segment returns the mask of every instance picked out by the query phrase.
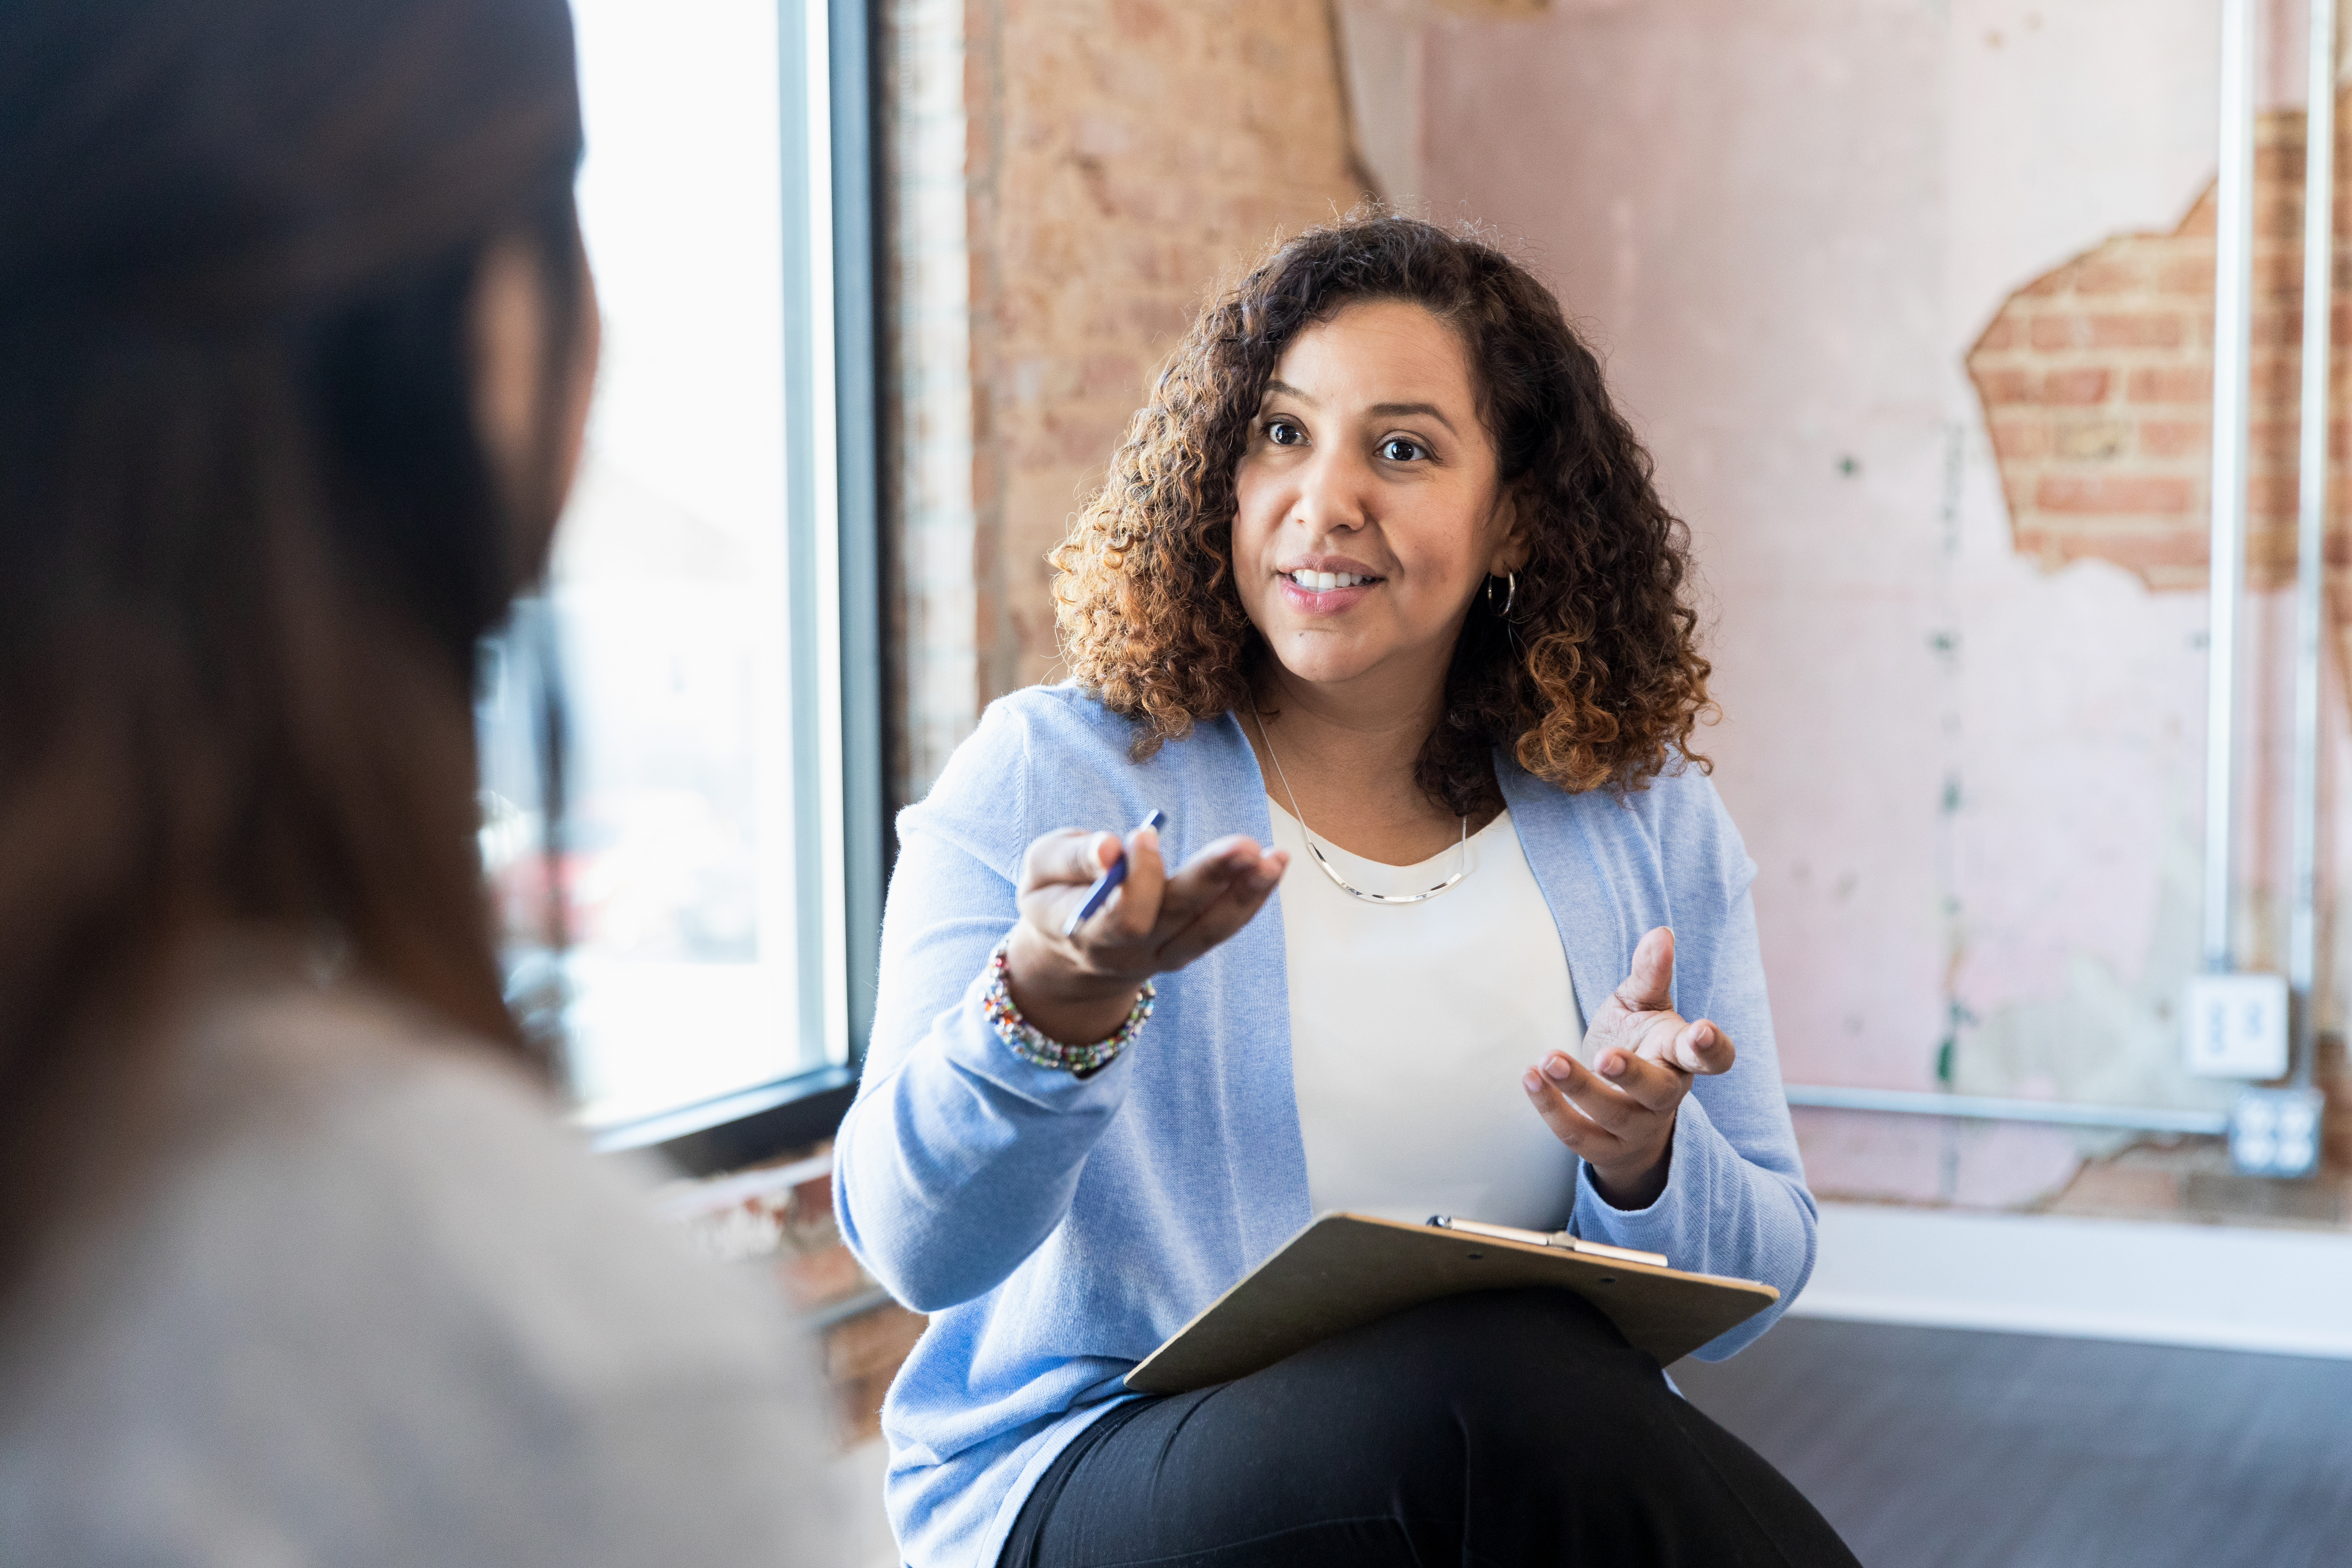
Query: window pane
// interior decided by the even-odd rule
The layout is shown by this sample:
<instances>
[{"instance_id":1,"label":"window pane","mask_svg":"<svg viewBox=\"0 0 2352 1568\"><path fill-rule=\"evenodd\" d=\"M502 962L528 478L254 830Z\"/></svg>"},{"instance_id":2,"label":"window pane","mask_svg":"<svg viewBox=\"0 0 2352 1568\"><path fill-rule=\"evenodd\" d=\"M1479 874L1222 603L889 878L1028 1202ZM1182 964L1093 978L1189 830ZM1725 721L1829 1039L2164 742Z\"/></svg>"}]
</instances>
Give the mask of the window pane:
<instances>
[{"instance_id":1,"label":"window pane","mask_svg":"<svg viewBox=\"0 0 2352 1568\"><path fill-rule=\"evenodd\" d=\"M575 0L588 145L579 199L604 320L604 361L581 478L560 536L547 602L527 607L484 692L485 852L509 909L509 959L520 982L548 973L537 931L540 887L533 641L552 643L567 699L569 826L562 869L572 948L562 967L571 1072L583 1121L601 1126L679 1108L818 1065L796 1025L793 842L784 557L783 346L777 11L753 0L648 6L640 0Z\"/></svg>"}]
</instances>

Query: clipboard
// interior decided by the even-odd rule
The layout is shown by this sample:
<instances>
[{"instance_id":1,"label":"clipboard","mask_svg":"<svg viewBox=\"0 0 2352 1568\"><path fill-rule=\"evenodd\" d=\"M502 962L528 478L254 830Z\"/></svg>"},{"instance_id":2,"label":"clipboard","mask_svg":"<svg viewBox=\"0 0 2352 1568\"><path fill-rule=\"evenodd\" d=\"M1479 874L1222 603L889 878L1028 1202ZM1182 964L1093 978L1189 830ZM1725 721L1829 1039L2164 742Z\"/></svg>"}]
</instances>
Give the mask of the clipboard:
<instances>
[{"instance_id":1,"label":"clipboard","mask_svg":"<svg viewBox=\"0 0 2352 1568\"><path fill-rule=\"evenodd\" d=\"M1430 1300L1482 1290L1537 1286L1567 1289L1600 1309L1633 1345L1668 1365L1778 1301L1778 1289L1759 1282L1680 1271L1627 1250L1549 1242L1540 1233L1453 1222L1454 1227L1408 1224L1338 1211L1319 1216L1135 1366L1124 1381L1129 1391L1151 1394L1179 1394L1249 1374L1325 1339Z\"/></svg>"}]
</instances>

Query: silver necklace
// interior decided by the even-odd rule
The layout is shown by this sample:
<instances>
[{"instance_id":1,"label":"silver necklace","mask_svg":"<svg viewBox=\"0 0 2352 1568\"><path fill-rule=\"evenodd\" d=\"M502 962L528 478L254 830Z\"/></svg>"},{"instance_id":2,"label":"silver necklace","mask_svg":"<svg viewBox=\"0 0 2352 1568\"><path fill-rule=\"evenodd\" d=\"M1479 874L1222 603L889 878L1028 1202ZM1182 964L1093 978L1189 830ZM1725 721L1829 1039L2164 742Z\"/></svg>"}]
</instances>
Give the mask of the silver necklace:
<instances>
[{"instance_id":1,"label":"silver necklace","mask_svg":"<svg viewBox=\"0 0 2352 1568\"><path fill-rule=\"evenodd\" d=\"M1380 905L1397 906L1412 905L1431 900L1459 884L1470 871L1467 857L1467 816L1461 817L1462 832L1458 865L1453 875L1425 891L1406 895L1389 895L1365 891L1351 885L1325 856L1313 833L1306 824L1268 735L1261 714L1253 703L1253 719L1256 721L1268 757L1289 800L1292 816L1298 822L1303 839L1316 863L1337 887L1357 900Z\"/></svg>"}]
</instances>

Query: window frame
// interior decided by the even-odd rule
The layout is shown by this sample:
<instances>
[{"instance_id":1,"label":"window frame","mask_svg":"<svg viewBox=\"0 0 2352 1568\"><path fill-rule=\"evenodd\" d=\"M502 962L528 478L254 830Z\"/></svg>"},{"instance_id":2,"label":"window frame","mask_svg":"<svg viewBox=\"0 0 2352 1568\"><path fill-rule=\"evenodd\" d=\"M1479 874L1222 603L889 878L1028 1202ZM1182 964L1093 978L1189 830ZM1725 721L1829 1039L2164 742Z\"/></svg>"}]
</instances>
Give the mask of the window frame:
<instances>
[{"instance_id":1,"label":"window frame","mask_svg":"<svg viewBox=\"0 0 2352 1568\"><path fill-rule=\"evenodd\" d=\"M783 227L787 618L791 652L798 990L796 1028L824 1043L827 1065L668 1111L594 1130L590 1142L597 1152L647 1151L692 1175L715 1173L803 1148L831 1136L854 1098L873 1020L885 874L884 693L880 559L874 40L871 0L777 0Z\"/></svg>"}]
</instances>

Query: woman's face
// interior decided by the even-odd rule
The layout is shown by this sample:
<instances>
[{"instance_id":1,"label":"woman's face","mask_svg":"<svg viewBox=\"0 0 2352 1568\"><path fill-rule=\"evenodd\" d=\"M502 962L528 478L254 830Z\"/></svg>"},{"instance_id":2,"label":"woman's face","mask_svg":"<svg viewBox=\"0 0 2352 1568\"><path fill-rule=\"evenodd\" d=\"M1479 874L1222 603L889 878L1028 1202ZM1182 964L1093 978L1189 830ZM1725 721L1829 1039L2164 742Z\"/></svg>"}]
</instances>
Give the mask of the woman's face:
<instances>
[{"instance_id":1,"label":"woman's face","mask_svg":"<svg viewBox=\"0 0 2352 1568\"><path fill-rule=\"evenodd\" d=\"M1474 595L1488 576L1517 569L1528 554L1498 485L1496 455L1478 416L1467 354L1454 331L1415 304L1383 300L1354 304L1294 339L1267 386L1237 472L1234 553L1239 588L1247 612L1291 677L1317 683L1442 676Z\"/></svg>"}]
</instances>

